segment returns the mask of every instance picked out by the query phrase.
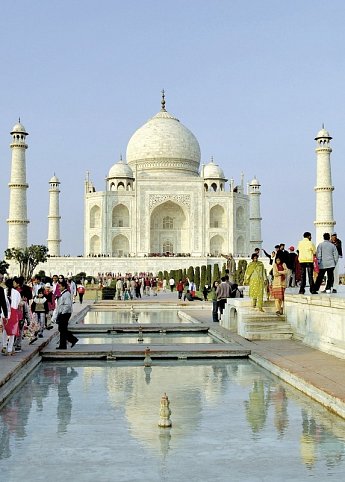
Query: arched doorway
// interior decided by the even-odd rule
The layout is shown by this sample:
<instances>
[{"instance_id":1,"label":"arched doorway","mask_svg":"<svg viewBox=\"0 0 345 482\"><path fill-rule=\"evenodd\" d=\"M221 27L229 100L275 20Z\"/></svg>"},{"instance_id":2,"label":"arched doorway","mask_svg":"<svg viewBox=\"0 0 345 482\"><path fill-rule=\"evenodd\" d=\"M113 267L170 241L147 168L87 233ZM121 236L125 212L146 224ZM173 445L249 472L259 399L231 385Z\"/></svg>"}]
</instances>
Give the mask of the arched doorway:
<instances>
[{"instance_id":1,"label":"arched doorway","mask_svg":"<svg viewBox=\"0 0 345 482\"><path fill-rule=\"evenodd\" d=\"M214 235L210 240L210 253L215 256L217 256L221 255L224 251L224 239L219 235Z\"/></svg>"},{"instance_id":2,"label":"arched doorway","mask_svg":"<svg viewBox=\"0 0 345 482\"><path fill-rule=\"evenodd\" d=\"M190 253L190 242L187 216L183 209L177 204L171 201L168 201L158 206L152 211L150 221L150 253L166 253L167 251L170 253Z\"/></svg>"},{"instance_id":3,"label":"arched doorway","mask_svg":"<svg viewBox=\"0 0 345 482\"><path fill-rule=\"evenodd\" d=\"M127 237L123 235L118 235L113 238L112 243L112 256L113 256L117 257L128 256L129 252L129 241Z\"/></svg>"}]
</instances>

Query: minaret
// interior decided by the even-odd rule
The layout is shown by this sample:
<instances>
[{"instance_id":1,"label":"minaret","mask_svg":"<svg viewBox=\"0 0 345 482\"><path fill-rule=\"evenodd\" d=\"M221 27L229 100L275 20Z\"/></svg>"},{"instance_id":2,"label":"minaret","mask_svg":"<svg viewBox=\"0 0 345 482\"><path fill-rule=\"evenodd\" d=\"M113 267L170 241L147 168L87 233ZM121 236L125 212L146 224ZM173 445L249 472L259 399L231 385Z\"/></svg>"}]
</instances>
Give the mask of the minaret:
<instances>
[{"instance_id":1,"label":"minaret","mask_svg":"<svg viewBox=\"0 0 345 482\"><path fill-rule=\"evenodd\" d=\"M10 146L12 150L11 175L9 186L10 191L9 212L9 216L7 220L8 226L8 248L27 248L27 229L29 221L27 218L27 206L26 191L28 187L26 180L26 170L25 151L28 147L26 140L27 133L25 127L21 124L19 118L19 122L15 124L11 132L12 138L12 142Z\"/></svg>"},{"instance_id":2,"label":"minaret","mask_svg":"<svg viewBox=\"0 0 345 482\"><path fill-rule=\"evenodd\" d=\"M333 217L333 197L332 193L334 189L332 185L330 155L332 151L330 145L330 141L332 138L327 130L323 126L315 138L317 144L315 150L317 157L317 164L316 187L314 188L316 193L316 219L314 223L316 230L316 236L315 241L316 245L323 241L323 234L327 232L332 234L333 228L336 223Z\"/></svg>"},{"instance_id":3,"label":"minaret","mask_svg":"<svg viewBox=\"0 0 345 482\"><path fill-rule=\"evenodd\" d=\"M61 217L59 214L59 197L60 191L59 187L60 183L58 178L54 175L49 182L50 187L49 192L49 204L48 227L48 235L47 244L50 256L60 256L60 221Z\"/></svg>"},{"instance_id":4,"label":"minaret","mask_svg":"<svg viewBox=\"0 0 345 482\"><path fill-rule=\"evenodd\" d=\"M249 219L250 223L249 227L250 235L250 253L254 252L254 248L261 248L262 244L261 229L261 222L262 218L260 212L260 198L261 194L260 189L260 182L255 178L250 182L249 187L250 209L250 214Z\"/></svg>"}]
</instances>

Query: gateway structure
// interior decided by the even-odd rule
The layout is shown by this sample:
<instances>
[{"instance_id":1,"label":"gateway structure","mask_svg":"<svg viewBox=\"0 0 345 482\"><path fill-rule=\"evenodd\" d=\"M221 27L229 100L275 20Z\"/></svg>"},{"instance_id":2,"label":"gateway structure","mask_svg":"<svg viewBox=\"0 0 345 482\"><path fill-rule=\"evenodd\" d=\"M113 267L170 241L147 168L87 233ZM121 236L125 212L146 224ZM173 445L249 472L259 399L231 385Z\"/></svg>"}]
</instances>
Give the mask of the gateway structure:
<instances>
[{"instance_id":1,"label":"gateway structure","mask_svg":"<svg viewBox=\"0 0 345 482\"><path fill-rule=\"evenodd\" d=\"M169 255L200 257L209 255L218 256L222 253L247 256L256 247L261 247L260 185L255 177L245 191L243 177L237 186L232 178L228 185L223 170L213 160L205 165L200 166L201 155L198 141L191 131L166 110L164 92L160 111L133 134L127 146L126 159L122 159L110 168L106 181L106 191L97 191L88 174L85 186L84 253L86 257L102 256L117 257L139 257Z\"/></svg>"}]
</instances>

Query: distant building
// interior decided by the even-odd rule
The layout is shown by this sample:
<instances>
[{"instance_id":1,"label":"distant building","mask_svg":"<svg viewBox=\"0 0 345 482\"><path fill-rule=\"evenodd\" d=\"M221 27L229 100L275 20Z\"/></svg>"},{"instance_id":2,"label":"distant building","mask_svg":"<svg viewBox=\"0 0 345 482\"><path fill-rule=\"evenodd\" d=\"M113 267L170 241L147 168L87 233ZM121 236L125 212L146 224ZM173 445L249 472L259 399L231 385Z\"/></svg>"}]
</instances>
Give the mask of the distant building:
<instances>
[{"instance_id":1,"label":"distant building","mask_svg":"<svg viewBox=\"0 0 345 482\"><path fill-rule=\"evenodd\" d=\"M126 160L121 159L110 168L106 182L106 191L97 191L88 175L85 189L84 256L93 256L101 254L114 257L172 254L186 254L197 257L231 252L235 255L249 255L255 247L261 247L260 184L255 178L250 184L248 193L244 193L243 178L238 186L231 179L229 187L223 171L213 160L200 168L200 148L197 138L178 119L166 111L164 93L161 110L133 134L127 146Z\"/></svg>"}]
</instances>

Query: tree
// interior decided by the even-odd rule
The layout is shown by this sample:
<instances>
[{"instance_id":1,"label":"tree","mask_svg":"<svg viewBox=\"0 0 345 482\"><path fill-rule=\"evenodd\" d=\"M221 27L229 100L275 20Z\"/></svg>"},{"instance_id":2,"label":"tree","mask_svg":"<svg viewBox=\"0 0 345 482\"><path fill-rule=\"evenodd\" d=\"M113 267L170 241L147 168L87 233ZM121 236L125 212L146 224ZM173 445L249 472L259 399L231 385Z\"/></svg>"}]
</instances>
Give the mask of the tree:
<instances>
[{"instance_id":1,"label":"tree","mask_svg":"<svg viewBox=\"0 0 345 482\"><path fill-rule=\"evenodd\" d=\"M7 260L15 260L19 265L19 269L20 275L24 277L25 280L29 280L32 276L35 269L38 264L46 262L47 258L48 248L43 245L32 245L26 248L10 248L5 251L5 256Z\"/></svg>"},{"instance_id":2,"label":"tree","mask_svg":"<svg viewBox=\"0 0 345 482\"><path fill-rule=\"evenodd\" d=\"M187 276L190 282L194 281L194 267L192 266L190 266L187 271Z\"/></svg>"},{"instance_id":3,"label":"tree","mask_svg":"<svg viewBox=\"0 0 345 482\"><path fill-rule=\"evenodd\" d=\"M212 274L211 273L212 267L211 265L207 265L206 276L206 283L209 285L211 285Z\"/></svg>"},{"instance_id":4,"label":"tree","mask_svg":"<svg viewBox=\"0 0 345 482\"><path fill-rule=\"evenodd\" d=\"M218 280L220 279L220 275L219 266L217 262L215 265L214 263L213 272L212 283L213 283Z\"/></svg>"},{"instance_id":5,"label":"tree","mask_svg":"<svg viewBox=\"0 0 345 482\"><path fill-rule=\"evenodd\" d=\"M226 267L226 263L223 263L222 267L221 276L224 277L226 273L225 274Z\"/></svg>"},{"instance_id":6,"label":"tree","mask_svg":"<svg viewBox=\"0 0 345 482\"><path fill-rule=\"evenodd\" d=\"M163 272L161 271L158 272L158 277L161 282L163 279Z\"/></svg>"},{"instance_id":7,"label":"tree","mask_svg":"<svg viewBox=\"0 0 345 482\"><path fill-rule=\"evenodd\" d=\"M243 285L244 277L247 266L247 261L243 259L240 259L238 263L238 267L235 273L235 280L238 285L241 286Z\"/></svg>"},{"instance_id":8,"label":"tree","mask_svg":"<svg viewBox=\"0 0 345 482\"><path fill-rule=\"evenodd\" d=\"M201 268L201 274L200 285L200 289L203 289L206 283L206 265L202 265Z\"/></svg>"},{"instance_id":9,"label":"tree","mask_svg":"<svg viewBox=\"0 0 345 482\"><path fill-rule=\"evenodd\" d=\"M7 274L7 269L9 268L9 264L4 260L0 260L0 274L5 275L3 274Z\"/></svg>"},{"instance_id":10,"label":"tree","mask_svg":"<svg viewBox=\"0 0 345 482\"><path fill-rule=\"evenodd\" d=\"M195 272L194 281L196 285L196 290L199 291L200 287L200 268L198 265L195 269Z\"/></svg>"}]
</instances>

